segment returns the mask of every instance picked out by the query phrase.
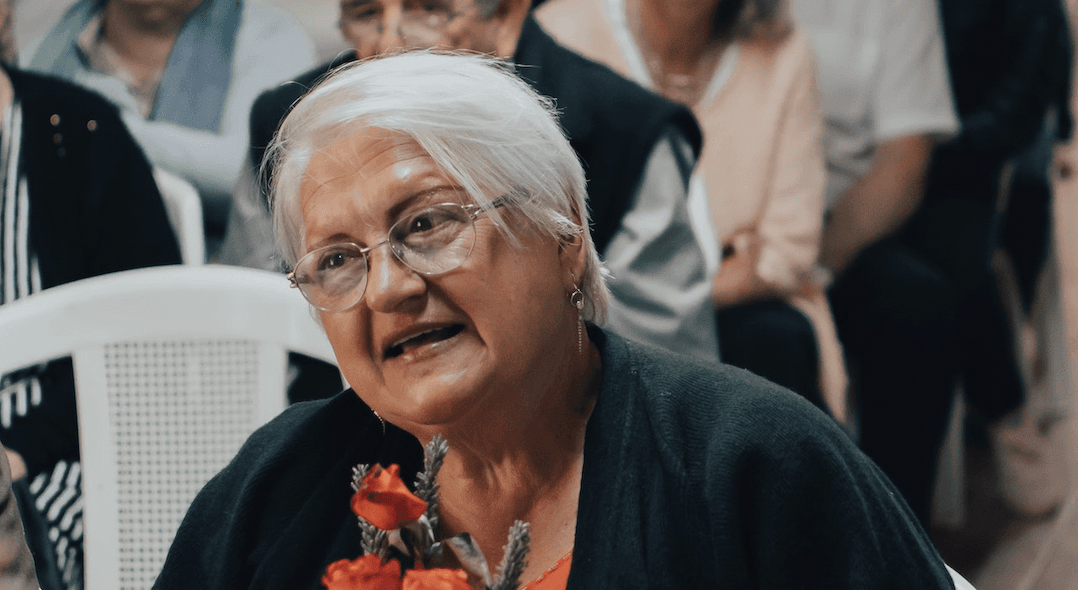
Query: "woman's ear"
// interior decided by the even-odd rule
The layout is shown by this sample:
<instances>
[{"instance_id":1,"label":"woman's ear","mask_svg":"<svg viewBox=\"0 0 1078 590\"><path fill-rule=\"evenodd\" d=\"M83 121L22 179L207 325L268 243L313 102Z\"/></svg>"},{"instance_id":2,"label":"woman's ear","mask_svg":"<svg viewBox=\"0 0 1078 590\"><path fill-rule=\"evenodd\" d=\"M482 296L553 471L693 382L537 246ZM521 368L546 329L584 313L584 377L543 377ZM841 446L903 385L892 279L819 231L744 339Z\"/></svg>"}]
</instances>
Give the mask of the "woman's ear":
<instances>
[{"instance_id":1,"label":"woman's ear","mask_svg":"<svg viewBox=\"0 0 1078 590\"><path fill-rule=\"evenodd\" d=\"M581 286L581 281L584 274L587 262L587 253L584 247L584 240L582 235L578 234L559 240L559 253L562 267L565 271L566 280L572 283L566 285L567 291L572 291Z\"/></svg>"}]
</instances>

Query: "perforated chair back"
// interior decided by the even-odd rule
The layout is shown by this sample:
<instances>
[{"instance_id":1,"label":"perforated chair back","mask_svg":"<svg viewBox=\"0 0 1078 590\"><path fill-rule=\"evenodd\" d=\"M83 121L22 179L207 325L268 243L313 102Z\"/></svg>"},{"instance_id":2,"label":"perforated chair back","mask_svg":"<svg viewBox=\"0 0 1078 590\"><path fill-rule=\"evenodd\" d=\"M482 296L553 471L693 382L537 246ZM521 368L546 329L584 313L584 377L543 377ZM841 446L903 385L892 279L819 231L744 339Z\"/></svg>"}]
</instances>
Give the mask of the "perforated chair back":
<instances>
[{"instance_id":1,"label":"perforated chair back","mask_svg":"<svg viewBox=\"0 0 1078 590\"><path fill-rule=\"evenodd\" d=\"M88 590L148 590L159 572L178 525L197 491L232 458L249 434L285 408L288 350L334 363L331 347L300 294L290 288L282 275L267 271L219 266L173 266L123 272L67 284L0 307L0 374L51 359L72 356L75 370L83 475L86 577Z\"/></svg>"}]
</instances>

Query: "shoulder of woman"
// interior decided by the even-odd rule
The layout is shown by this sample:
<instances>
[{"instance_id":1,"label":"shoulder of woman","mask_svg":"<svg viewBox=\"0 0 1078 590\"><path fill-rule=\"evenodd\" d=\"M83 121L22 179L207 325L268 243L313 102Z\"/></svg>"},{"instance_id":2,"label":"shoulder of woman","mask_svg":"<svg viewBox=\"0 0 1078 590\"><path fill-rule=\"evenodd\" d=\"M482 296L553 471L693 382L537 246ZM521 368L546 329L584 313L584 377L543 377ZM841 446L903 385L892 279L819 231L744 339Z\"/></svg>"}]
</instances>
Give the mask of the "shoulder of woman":
<instances>
[{"instance_id":1,"label":"shoulder of woman","mask_svg":"<svg viewBox=\"0 0 1078 590\"><path fill-rule=\"evenodd\" d=\"M753 457L770 457L778 464L787 458L804 456L806 461L842 462L856 459L856 449L837 423L803 398L784 388L744 370L718 363L701 363L679 356L652 349L642 349L629 345L632 370L620 372L634 380L630 385L639 392L641 406L660 448L665 448L670 460L683 464L684 471L704 476L700 471L717 457L723 457L723 462L754 461Z\"/></svg>"}]
</instances>

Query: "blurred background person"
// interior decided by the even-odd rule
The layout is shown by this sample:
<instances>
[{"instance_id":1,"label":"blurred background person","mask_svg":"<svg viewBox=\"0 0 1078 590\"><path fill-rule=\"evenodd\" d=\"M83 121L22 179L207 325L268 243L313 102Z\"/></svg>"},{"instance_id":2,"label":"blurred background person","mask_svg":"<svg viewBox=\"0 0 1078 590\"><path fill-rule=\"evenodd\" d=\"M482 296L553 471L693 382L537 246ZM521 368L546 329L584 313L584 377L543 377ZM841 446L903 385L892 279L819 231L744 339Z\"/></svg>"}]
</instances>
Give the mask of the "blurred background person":
<instances>
[{"instance_id":1,"label":"blurred background person","mask_svg":"<svg viewBox=\"0 0 1078 590\"><path fill-rule=\"evenodd\" d=\"M1061 58L1068 52L1066 19L1059 0L939 0L939 5L952 91L961 124L960 133L934 148L925 186L924 202L903 231L903 239L944 272L958 296L961 380L966 400L981 421L993 422L1018 408L1026 397L1007 310L1003 305L992 263L1001 242L1003 220L1014 210L1013 221L1023 225L1022 231L1009 230L1011 252L1022 252L1025 293L1030 294L1039 263L1025 252L1034 247L1046 252L1049 220L1048 168L1056 132L1047 115L1059 92L1060 77L1070 75ZM1001 184L1008 190L1001 201Z\"/></svg>"},{"instance_id":2,"label":"blurred background person","mask_svg":"<svg viewBox=\"0 0 1078 590\"><path fill-rule=\"evenodd\" d=\"M955 390L957 367L956 295L945 274L897 235L921 205L925 178L934 145L958 132L936 2L929 0L793 0L794 17L811 38L818 62L827 168L827 212L821 244L820 262L835 276L828 295L850 369L858 413L859 445L895 483L923 524L928 525L936 465Z\"/></svg>"},{"instance_id":3,"label":"blurred background person","mask_svg":"<svg viewBox=\"0 0 1078 590\"><path fill-rule=\"evenodd\" d=\"M723 361L749 370L796 391L826 410L825 391L831 410L841 415L845 408L845 368L823 287L817 280L816 266L823 215L825 174L821 140L822 124L810 41L788 19L781 1L769 0L668 1L664 0L548 0L535 12L541 24L558 40L671 99L692 107L703 128L705 140L698 171L704 180L710 217L715 230L711 247L722 252L722 262L712 286ZM821 389L820 351L824 353L823 385Z\"/></svg>"},{"instance_id":4,"label":"blurred background person","mask_svg":"<svg viewBox=\"0 0 1078 590\"><path fill-rule=\"evenodd\" d=\"M98 95L63 81L26 72L3 63L0 67L0 235L0 305L64 283L121 270L181 262L178 247L147 158L126 129L116 108ZM82 535L81 472L73 374L70 359L63 359L0 377L0 440L6 446L42 588L82 588ZM14 56L11 31L1 29L2 55ZM0 10L9 11L11 0L0 0Z\"/></svg>"},{"instance_id":5,"label":"blurred background person","mask_svg":"<svg viewBox=\"0 0 1078 590\"><path fill-rule=\"evenodd\" d=\"M179 175L195 186L202 199L208 251L212 254L220 242L247 141L247 119L252 103L260 91L315 64L314 46L297 23L281 11L258 3L238 0L79 0L63 15L28 60L31 69L56 75L99 92L120 108L126 123L154 165Z\"/></svg>"},{"instance_id":6,"label":"blurred background person","mask_svg":"<svg viewBox=\"0 0 1078 590\"><path fill-rule=\"evenodd\" d=\"M250 163L257 165L278 126L293 104L320 78L340 64L400 48L435 47L472 50L512 60L521 76L542 94L556 99L561 123L586 168L593 237L611 273L612 302L607 327L624 336L707 360L717 360L717 338L709 298L710 281L702 249L692 228L687 205L687 186L700 146L700 131L691 112L560 46L529 16L530 0L341 0L340 31L355 49L259 97L251 113ZM258 190L255 166L248 166L249 178L237 188L236 206L222 252L222 262L268 268L281 266L273 247L265 195ZM270 177L273 163L269 161L262 183Z\"/></svg>"}]
</instances>

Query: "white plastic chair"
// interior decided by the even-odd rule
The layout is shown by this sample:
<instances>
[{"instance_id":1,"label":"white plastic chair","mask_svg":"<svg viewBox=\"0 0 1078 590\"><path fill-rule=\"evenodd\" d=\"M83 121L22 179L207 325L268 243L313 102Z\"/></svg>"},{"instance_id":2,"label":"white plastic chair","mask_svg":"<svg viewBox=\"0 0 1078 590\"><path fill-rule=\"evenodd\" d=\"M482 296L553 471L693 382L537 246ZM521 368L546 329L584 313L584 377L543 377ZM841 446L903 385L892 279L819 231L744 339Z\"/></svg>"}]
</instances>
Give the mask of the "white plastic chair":
<instances>
[{"instance_id":1,"label":"white plastic chair","mask_svg":"<svg viewBox=\"0 0 1078 590\"><path fill-rule=\"evenodd\" d=\"M282 274L235 267L184 265L126 271L67 284L0 307L0 374L55 358L71 356L74 362L83 470L86 576L89 590L148 589L156 578L179 523L197 491L232 458L248 434L286 408L287 351L293 351L335 363L330 346L301 295L290 288Z\"/></svg>"},{"instance_id":2,"label":"white plastic chair","mask_svg":"<svg viewBox=\"0 0 1078 590\"><path fill-rule=\"evenodd\" d=\"M205 236L201 201L197 189L186 180L168 171L154 167L153 174L166 209L169 220L174 231L180 248L181 258L184 264L204 264L206 256L205 249Z\"/></svg>"}]
</instances>

